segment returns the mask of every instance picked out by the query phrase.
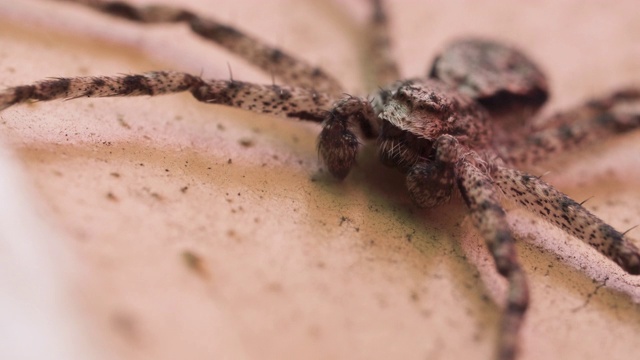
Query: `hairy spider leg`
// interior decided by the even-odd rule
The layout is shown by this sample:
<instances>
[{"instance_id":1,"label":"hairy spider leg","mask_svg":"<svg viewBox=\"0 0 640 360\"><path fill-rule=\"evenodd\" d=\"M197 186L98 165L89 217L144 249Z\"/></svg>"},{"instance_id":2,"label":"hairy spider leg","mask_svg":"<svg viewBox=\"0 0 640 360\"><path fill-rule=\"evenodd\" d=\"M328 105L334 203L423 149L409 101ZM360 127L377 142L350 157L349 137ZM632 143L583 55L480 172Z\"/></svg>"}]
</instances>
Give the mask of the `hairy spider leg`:
<instances>
[{"instance_id":1,"label":"hairy spider leg","mask_svg":"<svg viewBox=\"0 0 640 360\"><path fill-rule=\"evenodd\" d=\"M548 221L570 234L590 245L617 264L628 273L635 275L640 275L640 250L621 233L591 213L581 205L543 181L539 178L510 168L499 167L492 173L496 183L504 193L515 202Z\"/></svg>"},{"instance_id":2,"label":"hairy spider leg","mask_svg":"<svg viewBox=\"0 0 640 360\"><path fill-rule=\"evenodd\" d=\"M302 88L315 89L312 98L314 102L313 110L306 108L288 112L285 116L317 121L318 110L329 109L330 105L324 100L316 102L321 93L336 97L343 89L338 82L322 70L245 34L234 28L209 18L204 18L184 9L160 5L137 6L120 1L82 0L58 0L84 5L105 13L140 23L171 23L186 22L194 33L214 42L288 84ZM324 160L332 174L338 178L344 178L355 162L359 142L353 130L355 124L366 139L374 138L377 134L375 116L368 101L347 96L342 101L338 102L326 116L318 147L320 155ZM371 0L374 10L369 22L370 44L368 58L372 60L373 66L372 71L380 84L387 84L398 79L397 67L391 56L390 45L386 15L380 0ZM257 101L248 101L250 97L259 98L261 91L257 88L264 89L269 87L230 81L227 85L242 85L244 97L236 101L226 100L219 101L210 99L208 101L242 108L263 113L280 114L289 110L268 109L276 102L283 103L285 108L295 108L295 102L285 99L264 101L265 106L256 105ZM353 112L354 116L341 117L345 109ZM286 93L291 92L285 87L278 87ZM304 92L301 88L296 92Z\"/></svg>"},{"instance_id":3,"label":"hairy spider leg","mask_svg":"<svg viewBox=\"0 0 640 360\"><path fill-rule=\"evenodd\" d=\"M523 322L529 302L529 292L526 277L517 257L514 238L507 222L505 212L500 203L495 184L483 169L478 168L477 163L481 163L478 154L459 144L457 140L451 135L442 135L436 140L437 156L438 160L453 167L457 185L464 201L469 209L473 223L485 241L491 254L495 261L497 271L508 281L508 288L505 306L503 310L501 325L499 330L497 359L502 360L515 359L518 348L519 330Z\"/></svg>"},{"instance_id":4,"label":"hairy spider leg","mask_svg":"<svg viewBox=\"0 0 640 360\"><path fill-rule=\"evenodd\" d=\"M369 20L367 28L367 37L368 43L366 65L370 73L367 81L369 90L374 90L381 87L386 86L400 79L400 73L392 51L387 12L381 0L372 0L373 11Z\"/></svg>"},{"instance_id":5,"label":"hairy spider leg","mask_svg":"<svg viewBox=\"0 0 640 360\"><path fill-rule=\"evenodd\" d=\"M162 5L148 5L136 6L123 1L83 0L56 0L75 3L87 6L110 15L136 22L148 24L171 23L186 23L194 33L208 40L213 42L244 59L253 65L289 85L315 89L319 92L337 96L341 94L342 88L339 82L323 70L291 55L277 48L270 46L259 40L250 36L231 26L221 23L214 19L203 17L185 9Z\"/></svg>"},{"instance_id":6,"label":"hairy spider leg","mask_svg":"<svg viewBox=\"0 0 640 360\"><path fill-rule=\"evenodd\" d=\"M336 102L332 109L328 112L323 123L323 128L318 138L318 152L331 174L338 179L344 179L355 163L360 143L355 131L359 130L360 135L367 139L372 139L378 135L377 123L378 119L371 102L365 99L350 96L346 96Z\"/></svg>"},{"instance_id":7,"label":"hairy spider leg","mask_svg":"<svg viewBox=\"0 0 640 360\"><path fill-rule=\"evenodd\" d=\"M420 162L411 167L406 178L406 184L411 198L419 207L426 208L430 208L450 202L455 181L454 173L451 164L445 163L437 159L432 162Z\"/></svg>"},{"instance_id":8,"label":"hairy spider leg","mask_svg":"<svg viewBox=\"0 0 640 360\"><path fill-rule=\"evenodd\" d=\"M368 140L376 138L380 133L381 122L376 115L381 109L386 97L392 93L388 88L381 88L398 81L400 77L397 64L392 54L391 41L389 30L387 13L382 0L370 0L372 9L366 28L365 68L366 72L365 82L369 90L376 90L372 100L348 96L344 97L333 106L323 124L323 129L319 137L318 150L321 157L332 175L339 179L345 178L356 161L359 145L358 137L354 131L358 130L361 137Z\"/></svg>"},{"instance_id":9,"label":"hairy spider leg","mask_svg":"<svg viewBox=\"0 0 640 360\"><path fill-rule=\"evenodd\" d=\"M503 155L510 165L533 165L545 161L551 157L611 138L640 128L640 88L629 88L617 91L610 95L600 98L594 99L574 108L554 115L542 123L542 126L529 133L522 142L516 143L514 147L502 149Z\"/></svg>"},{"instance_id":10,"label":"hairy spider leg","mask_svg":"<svg viewBox=\"0 0 640 360\"><path fill-rule=\"evenodd\" d=\"M147 95L151 96L189 91L197 100L208 103L229 106L259 113L316 122L322 121L326 115L326 111L333 101L333 97L308 88L272 85L262 85L230 80L204 80L199 77L185 73L169 71L159 71L136 75L85 77L59 78L40 81L33 84L14 87L0 91L0 110L16 104L32 101L47 101L57 99L71 99L83 97L103 97Z\"/></svg>"}]
</instances>

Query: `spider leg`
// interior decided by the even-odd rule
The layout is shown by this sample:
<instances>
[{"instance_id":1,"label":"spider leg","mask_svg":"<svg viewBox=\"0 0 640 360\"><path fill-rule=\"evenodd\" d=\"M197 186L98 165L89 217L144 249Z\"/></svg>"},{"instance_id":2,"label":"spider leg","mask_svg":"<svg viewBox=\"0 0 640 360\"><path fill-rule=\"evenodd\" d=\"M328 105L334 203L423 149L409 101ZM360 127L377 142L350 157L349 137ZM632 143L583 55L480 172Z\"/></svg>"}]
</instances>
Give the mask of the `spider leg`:
<instances>
[{"instance_id":1,"label":"spider leg","mask_svg":"<svg viewBox=\"0 0 640 360\"><path fill-rule=\"evenodd\" d=\"M420 162L411 167L406 178L406 182L409 194L414 203L423 208L431 208L448 202L451 198L455 180L452 166L441 161L437 160L432 162Z\"/></svg>"},{"instance_id":2,"label":"spider leg","mask_svg":"<svg viewBox=\"0 0 640 360\"><path fill-rule=\"evenodd\" d=\"M333 104L335 99L327 94L319 93L312 89L299 87L254 84L245 82L222 80L204 80L197 76L180 72L160 71L136 75L89 77L57 78L10 88L0 91L0 111L14 105L31 101L46 101L58 99L71 99L83 97L103 97L148 95L152 96L189 91L198 100L206 103L223 105L260 113L315 122L323 122L323 129L319 137L318 147L319 153L333 175L341 179L345 177L355 162L359 143L355 130L368 139L378 136L377 119L372 106L368 100L350 96L346 96Z\"/></svg>"},{"instance_id":3,"label":"spider leg","mask_svg":"<svg viewBox=\"0 0 640 360\"><path fill-rule=\"evenodd\" d=\"M185 9L162 5L144 5L138 6L122 1L86 0L57 0L84 5L105 13L132 21L149 24L186 22L193 32L239 56L260 69L273 75L285 83L293 86L313 88L320 92L336 95L342 93L342 87L339 82L320 68L311 65L261 41L245 34L233 27L221 23L213 19L202 17Z\"/></svg>"},{"instance_id":4,"label":"spider leg","mask_svg":"<svg viewBox=\"0 0 640 360\"><path fill-rule=\"evenodd\" d=\"M493 174L497 184L509 197L529 210L540 215L544 218L570 234L580 239L593 247L620 266L625 271L634 275L640 275L640 250L628 239L621 233L591 213L579 204L537 177L529 175L514 169L498 167Z\"/></svg>"},{"instance_id":5,"label":"spider leg","mask_svg":"<svg viewBox=\"0 0 640 360\"><path fill-rule=\"evenodd\" d=\"M307 88L271 85L261 85L237 81L217 80L204 80L197 76L179 72L160 71L136 75L61 78L49 79L32 84L14 87L0 91L0 111L10 106L29 101L47 101L57 99L70 99L82 97L102 97L146 95L151 96L189 91L197 100L208 103L229 106L260 113L317 122L322 122L334 99L330 96Z\"/></svg>"},{"instance_id":6,"label":"spider leg","mask_svg":"<svg viewBox=\"0 0 640 360\"><path fill-rule=\"evenodd\" d=\"M504 158L514 165L532 165L545 160L554 155L565 152L640 128L640 88L631 88L616 92L606 97L592 100L571 110L557 114L543 123L542 127L537 129L526 136L524 141L518 142L516 146L504 151Z\"/></svg>"},{"instance_id":7,"label":"spider leg","mask_svg":"<svg viewBox=\"0 0 640 360\"><path fill-rule=\"evenodd\" d=\"M358 129L363 138L370 139L378 136L378 119L372 105L368 100L351 96L347 96L336 102L332 109L326 115L318 141L318 152L332 175L339 179L345 178L355 163L359 144L358 138L354 131Z\"/></svg>"},{"instance_id":8,"label":"spider leg","mask_svg":"<svg viewBox=\"0 0 640 360\"><path fill-rule=\"evenodd\" d=\"M495 185L488 175L475 164L477 155L460 145L456 139L448 134L438 137L436 144L438 158L441 162L452 164L457 185L464 200L470 211L474 224L484 239L495 261L497 270L508 282L508 292L502 320L498 336L498 354L497 358L503 360L515 358L517 350L519 330L522 324L529 301L529 292L526 277L517 258L514 239L508 225L505 212L501 206L496 191Z\"/></svg>"},{"instance_id":9,"label":"spider leg","mask_svg":"<svg viewBox=\"0 0 640 360\"><path fill-rule=\"evenodd\" d=\"M373 12L367 27L368 44L367 53L367 65L371 73L368 81L371 85L370 88L373 89L388 85L400 79L398 66L392 55L391 39L390 37L387 14L382 0L372 0Z\"/></svg>"}]
</instances>

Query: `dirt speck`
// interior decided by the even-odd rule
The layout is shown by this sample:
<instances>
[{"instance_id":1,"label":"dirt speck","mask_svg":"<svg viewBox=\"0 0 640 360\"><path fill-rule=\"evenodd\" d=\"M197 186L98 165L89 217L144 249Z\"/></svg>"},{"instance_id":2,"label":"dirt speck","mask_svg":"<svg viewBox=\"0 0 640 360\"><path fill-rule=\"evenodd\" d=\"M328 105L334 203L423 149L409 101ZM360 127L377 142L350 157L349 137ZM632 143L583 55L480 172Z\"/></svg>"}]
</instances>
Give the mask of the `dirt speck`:
<instances>
[{"instance_id":1,"label":"dirt speck","mask_svg":"<svg viewBox=\"0 0 640 360\"><path fill-rule=\"evenodd\" d=\"M134 342L138 340L139 336L139 331L138 327L134 318L131 314L125 312L119 311L111 315L111 323L116 332L129 341Z\"/></svg>"},{"instance_id":2,"label":"dirt speck","mask_svg":"<svg viewBox=\"0 0 640 360\"><path fill-rule=\"evenodd\" d=\"M126 129L131 129L131 126L124 120L124 116L122 115L117 115L117 120L120 125L121 126Z\"/></svg>"},{"instance_id":3,"label":"dirt speck","mask_svg":"<svg viewBox=\"0 0 640 360\"><path fill-rule=\"evenodd\" d=\"M245 147L250 148L248 147L253 147L255 144L254 140L246 138L243 138L239 140L239 144Z\"/></svg>"},{"instance_id":4,"label":"dirt speck","mask_svg":"<svg viewBox=\"0 0 640 360\"><path fill-rule=\"evenodd\" d=\"M206 268L204 261L201 256L190 250L184 250L181 255L182 260L188 269L192 271L198 275L204 278L209 278L209 272Z\"/></svg>"}]
</instances>

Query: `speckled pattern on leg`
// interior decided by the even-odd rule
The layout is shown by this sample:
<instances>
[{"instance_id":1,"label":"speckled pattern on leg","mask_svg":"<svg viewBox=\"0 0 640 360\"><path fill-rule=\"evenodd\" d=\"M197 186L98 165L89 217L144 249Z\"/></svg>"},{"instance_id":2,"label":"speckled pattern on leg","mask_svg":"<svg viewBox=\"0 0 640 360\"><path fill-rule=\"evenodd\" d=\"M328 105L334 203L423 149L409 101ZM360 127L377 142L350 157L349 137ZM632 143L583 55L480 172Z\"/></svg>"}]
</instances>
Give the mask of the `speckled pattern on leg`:
<instances>
[{"instance_id":1,"label":"speckled pattern on leg","mask_svg":"<svg viewBox=\"0 0 640 360\"><path fill-rule=\"evenodd\" d=\"M451 198L452 192L455 183L452 165L438 161L434 161L429 163L425 162L418 163L411 168L407 174L406 181L407 188L412 199L417 206L424 208L431 208L448 202Z\"/></svg>"},{"instance_id":2,"label":"speckled pattern on leg","mask_svg":"<svg viewBox=\"0 0 640 360\"><path fill-rule=\"evenodd\" d=\"M523 173L514 169L499 167L493 174L497 184L512 200L544 218L562 229L568 233L573 235L592 246L604 255L615 262L628 273L636 275L640 274L640 252L636 246L621 233L591 213L579 204L537 177Z\"/></svg>"},{"instance_id":3,"label":"speckled pattern on leg","mask_svg":"<svg viewBox=\"0 0 640 360\"><path fill-rule=\"evenodd\" d=\"M516 146L505 151L504 157L513 165L531 165L548 159L552 156L559 155L587 145L602 141L617 135L638 129L640 125L640 89L635 88L620 90L606 97L591 100L582 105L568 111L558 113L542 123L542 126L530 134L526 135L523 142L515 142Z\"/></svg>"},{"instance_id":4,"label":"speckled pattern on leg","mask_svg":"<svg viewBox=\"0 0 640 360\"><path fill-rule=\"evenodd\" d=\"M437 141L439 160L446 163L453 163L458 188L470 212L475 226L485 241L495 261L498 272L508 280L508 292L502 320L498 338L498 359L512 359L516 356L518 345L518 336L519 330L524 320L524 316L529 303L529 292L526 277L518 261L515 246L515 242L507 222L505 212L501 206L493 183L486 173L474 165L472 161L478 155L461 146L451 135L443 135ZM461 159L460 154L466 154Z\"/></svg>"},{"instance_id":5,"label":"speckled pattern on leg","mask_svg":"<svg viewBox=\"0 0 640 360\"><path fill-rule=\"evenodd\" d=\"M237 81L219 80L204 80L196 76L180 72L158 71L138 75L62 78L41 81L33 84L14 87L0 91L0 110L16 104L32 101L45 101L57 99L70 99L84 97L136 96L143 95L153 96L187 91L191 91L195 98L203 102L231 106L254 112L317 122L322 122L332 103L331 97L306 88L271 85L260 85Z\"/></svg>"},{"instance_id":6,"label":"speckled pattern on leg","mask_svg":"<svg viewBox=\"0 0 640 360\"><path fill-rule=\"evenodd\" d=\"M337 178L342 179L348 174L355 162L359 146L358 138L354 132L358 130L365 139L371 139L378 135L376 115L370 102L365 99L349 96L345 96L344 98L336 102L330 112L327 112L326 117L323 123L323 128L318 138L318 153L327 166L331 174Z\"/></svg>"},{"instance_id":7,"label":"speckled pattern on leg","mask_svg":"<svg viewBox=\"0 0 640 360\"><path fill-rule=\"evenodd\" d=\"M398 66L392 54L391 41L388 29L388 18L385 7L381 0L374 0L373 5L374 9L371 17L369 21L368 36L369 43L367 57L369 60L367 64L371 71L370 79L366 79L371 83L368 87L372 90L378 87L386 86L399 79L400 77Z\"/></svg>"},{"instance_id":8,"label":"speckled pattern on leg","mask_svg":"<svg viewBox=\"0 0 640 360\"><path fill-rule=\"evenodd\" d=\"M211 18L202 17L188 10L184 9L161 5L136 6L122 1L82 0L56 0L88 6L104 13L132 21L143 23L187 23L194 33L221 46L289 85L315 89L320 92L338 96L343 91L340 83L322 69L311 65L279 49L265 44L261 41L250 36L231 26L223 24Z\"/></svg>"}]
</instances>

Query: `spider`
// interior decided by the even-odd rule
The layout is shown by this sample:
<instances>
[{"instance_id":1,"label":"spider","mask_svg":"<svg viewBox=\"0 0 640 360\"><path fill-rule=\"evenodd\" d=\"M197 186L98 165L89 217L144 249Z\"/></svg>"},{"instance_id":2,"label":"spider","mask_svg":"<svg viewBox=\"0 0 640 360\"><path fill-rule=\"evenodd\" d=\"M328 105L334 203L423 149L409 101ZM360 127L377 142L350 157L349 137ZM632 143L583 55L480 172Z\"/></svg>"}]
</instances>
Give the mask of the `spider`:
<instances>
[{"instance_id":1,"label":"spider","mask_svg":"<svg viewBox=\"0 0 640 360\"><path fill-rule=\"evenodd\" d=\"M114 77L83 77L48 80L7 89L0 93L0 110L27 101L82 97L153 95L189 91L199 101L230 106L271 115L323 123L317 149L332 175L344 179L354 165L360 143L369 140L378 142L381 161L405 174L409 194L419 207L434 207L445 203L457 193L463 198L480 233L487 243L499 272L510 284L499 337L498 359L511 359L516 355L518 333L529 301L526 279L516 257L513 240L499 197L501 193L594 247L630 274L640 274L640 253L631 241L539 178L514 169L533 165L557 153L636 128L640 119L631 107L640 99L638 89L625 89L556 115L542 128L534 128L527 122L547 100L547 82L539 67L518 49L486 39L465 39L453 42L438 55L427 77L398 81L398 70L390 55L386 16L381 1L372 1L370 64L374 70L376 85L381 87L371 98L343 95L340 84L325 72L246 36L237 30L185 10L161 6L138 7L122 2L72 0L133 21L150 23L186 22L195 33L237 53L288 85L259 85L231 80L206 80L191 74L166 71Z\"/></svg>"}]
</instances>

